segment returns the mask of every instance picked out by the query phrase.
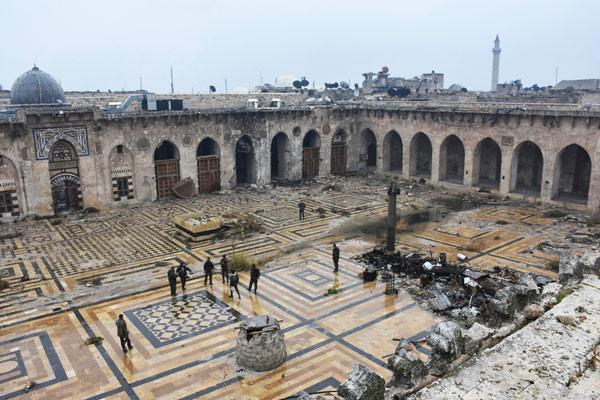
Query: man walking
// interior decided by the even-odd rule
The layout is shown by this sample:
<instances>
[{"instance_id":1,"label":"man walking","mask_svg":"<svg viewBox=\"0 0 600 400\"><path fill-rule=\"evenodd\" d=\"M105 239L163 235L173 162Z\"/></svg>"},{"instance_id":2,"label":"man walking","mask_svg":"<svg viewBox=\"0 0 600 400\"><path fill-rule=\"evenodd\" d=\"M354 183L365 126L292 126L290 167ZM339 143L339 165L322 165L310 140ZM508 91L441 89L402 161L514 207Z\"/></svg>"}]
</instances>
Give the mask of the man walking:
<instances>
[{"instance_id":1,"label":"man walking","mask_svg":"<svg viewBox=\"0 0 600 400\"><path fill-rule=\"evenodd\" d=\"M171 296L176 296L176 286L177 274L173 265L169 270L167 275L171 292Z\"/></svg>"},{"instance_id":2,"label":"man walking","mask_svg":"<svg viewBox=\"0 0 600 400\"><path fill-rule=\"evenodd\" d=\"M338 272L339 265L340 251L334 242L333 247L332 256L334 267L334 272Z\"/></svg>"},{"instance_id":3,"label":"man walking","mask_svg":"<svg viewBox=\"0 0 600 400\"><path fill-rule=\"evenodd\" d=\"M213 285L212 278L214 268L214 264L211 261L210 257L209 256L207 260L204 264L204 271L205 275L204 284L206 286L208 280L210 283L210 285Z\"/></svg>"},{"instance_id":4,"label":"man walking","mask_svg":"<svg viewBox=\"0 0 600 400\"><path fill-rule=\"evenodd\" d=\"M232 270L230 276L229 275L230 293L230 297L233 297L233 291L234 289L237 293L239 298L241 299L241 296L238 289L239 277L235 270Z\"/></svg>"},{"instance_id":5,"label":"man walking","mask_svg":"<svg viewBox=\"0 0 600 400\"><path fill-rule=\"evenodd\" d=\"M221 269L222 282L225 283L226 281L229 282L228 265L228 260L226 256L227 255L223 255L222 259L220 263Z\"/></svg>"},{"instance_id":6,"label":"man walking","mask_svg":"<svg viewBox=\"0 0 600 400\"><path fill-rule=\"evenodd\" d=\"M178 266L176 271L181 281L182 291L185 291L185 288L186 282L188 278L188 272L191 273L191 269L183 262L180 262L179 266Z\"/></svg>"},{"instance_id":7,"label":"man walking","mask_svg":"<svg viewBox=\"0 0 600 400\"><path fill-rule=\"evenodd\" d=\"M248 292L252 290L252 286L254 285L254 293L256 294L258 280L260 276L260 270L255 266L257 265L253 264L252 265L250 272L250 283L248 288Z\"/></svg>"},{"instance_id":8,"label":"man walking","mask_svg":"<svg viewBox=\"0 0 600 400\"><path fill-rule=\"evenodd\" d=\"M129 334L126 322L124 319L123 314L119 314L119 320L115 321L117 328L117 333L120 339L121 346L124 353L128 353L127 352L126 344L131 351L133 347L129 338Z\"/></svg>"},{"instance_id":9,"label":"man walking","mask_svg":"<svg viewBox=\"0 0 600 400\"><path fill-rule=\"evenodd\" d=\"M300 221L304 220L304 213L306 206L306 204L302 201L298 204L299 214L299 219Z\"/></svg>"}]
</instances>

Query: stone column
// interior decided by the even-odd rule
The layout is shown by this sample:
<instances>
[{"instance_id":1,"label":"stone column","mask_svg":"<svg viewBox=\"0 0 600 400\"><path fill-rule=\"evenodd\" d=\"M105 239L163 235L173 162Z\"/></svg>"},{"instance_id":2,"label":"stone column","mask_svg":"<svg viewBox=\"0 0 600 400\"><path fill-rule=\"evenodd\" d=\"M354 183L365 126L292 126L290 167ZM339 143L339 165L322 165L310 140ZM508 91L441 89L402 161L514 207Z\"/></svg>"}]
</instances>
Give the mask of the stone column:
<instances>
[{"instance_id":1,"label":"stone column","mask_svg":"<svg viewBox=\"0 0 600 400\"><path fill-rule=\"evenodd\" d=\"M397 196L400 192L400 190L393 181L388 188L388 205L387 228L387 233L386 252L393 253L395 249L396 231L395 232L396 216L396 204Z\"/></svg>"}]
</instances>

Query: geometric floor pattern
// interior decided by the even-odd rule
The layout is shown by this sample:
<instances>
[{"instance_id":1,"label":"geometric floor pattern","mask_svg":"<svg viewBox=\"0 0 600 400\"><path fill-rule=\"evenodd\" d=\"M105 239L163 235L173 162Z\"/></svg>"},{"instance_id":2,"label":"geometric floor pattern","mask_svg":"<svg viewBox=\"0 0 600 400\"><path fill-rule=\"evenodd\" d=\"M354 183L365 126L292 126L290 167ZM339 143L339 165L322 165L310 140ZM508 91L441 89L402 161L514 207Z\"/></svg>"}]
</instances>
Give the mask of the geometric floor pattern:
<instances>
[{"instance_id":1,"label":"geometric floor pattern","mask_svg":"<svg viewBox=\"0 0 600 400\"><path fill-rule=\"evenodd\" d=\"M148 305L143 307L128 310L124 313L152 343L156 347L160 347L240 320L240 314L216 298L210 293L203 291L190 294L185 294L170 300Z\"/></svg>"},{"instance_id":2,"label":"geometric floor pattern","mask_svg":"<svg viewBox=\"0 0 600 400\"><path fill-rule=\"evenodd\" d=\"M13 225L16 234L0 241L0 276L19 290L0 291L0 398L105 399L283 399L304 390L311 392L335 390L356 363L362 363L388 379L385 357L395 351L395 338L422 339L440 319L423 309L403 290L396 296L385 296L383 282L364 282L358 277L363 268L352 257L379 244L381 238L368 241L348 240L331 229L354 216L371 219L387 212L386 189L360 177L347 177L340 184L344 192L322 192L319 187L277 188L268 193L244 192L222 195L202 195L193 199L151 203L135 207L103 211L85 216L87 221L29 221ZM534 208L487 207L460 214L459 220L443 220L397 236L397 247L400 251L446 253L451 261L459 253L469 255L471 266L484 269L499 265L553 275L544 267L558 257L537 248L542 241L558 241L561 235L554 227L553 220ZM286 362L276 370L247 375L234 363L238 321L257 315L270 315L282 322L288 354ZM225 239L214 242L188 243L174 235L173 216L195 212L251 215L262 222L264 231L240 240ZM249 274L240 273L241 299L229 297L229 287L221 282L218 261L222 255L243 251L254 257L271 258L268 269L262 269L257 295L248 293ZM166 279L166 269L185 260L194 270L186 291L171 299ZM144 278L151 282L142 289L97 298L85 282L98 281L101 289L124 281L134 287ZM125 315L134 349L123 355L114 322L121 313ZM204 286L201 263L210 255L217 267L213 285ZM338 274L332 272L331 244L334 240L341 249ZM423 199L399 195L399 210ZM96 335L104 338L101 345L84 345L85 339ZM297 202L306 203L305 221L298 221ZM28 394L22 390L31 380L37 383ZM81 302L82 288L90 291L86 302ZM418 347L424 359L430 354L426 347ZM344 184L357 189L345 190Z\"/></svg>"}]
</instances>

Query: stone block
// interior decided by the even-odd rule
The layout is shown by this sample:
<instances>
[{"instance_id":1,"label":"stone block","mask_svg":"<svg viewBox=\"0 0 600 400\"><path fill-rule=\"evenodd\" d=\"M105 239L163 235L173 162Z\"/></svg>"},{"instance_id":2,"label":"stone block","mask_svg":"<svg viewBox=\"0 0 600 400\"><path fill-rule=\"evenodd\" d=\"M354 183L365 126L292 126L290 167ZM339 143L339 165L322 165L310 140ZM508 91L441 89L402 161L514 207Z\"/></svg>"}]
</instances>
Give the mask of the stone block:
<instances>
[{"instance_id":1,"label":"stone block","mask_svg":"<svg viewBox=\"0 0 600 400\"><path fill-rule=\"evenodd\" d=\"M559 265L559 279L561 283L565 283L571 280L581 280L583 277L583 264L579 262L579 258L571 253L564 253L560 256Z\"/></svg>"},{"instance_id":2,"label":"stone block","mask_svg":"<svg viewBox=\"0 0 600 400\"><path fill-rule=\"evenodd\" d=\"M474 323L472 327L467 330L463 335L465 350L466 354L476 354L480 347L482 342L491 337L494 333L494 329L489 328L483 325L478 323Z\"/></svg>"},{"instance_id":3,"label":"stone block","mask_svg":"<svg viewBox=\"0 0 600 400\"><path fill-rule=\"evenodd\" d=\"M406 339L402 339L397 347L394 355L387 360L387 368L393 372L392 384L411 387L417 384L420 379L427 375L428 371L424 362L420 360L414 348Z\"/></svg>"},{"instance_id":4,"label":"stone block","mask_svg":"<svg viewBox=\"0 0 600 400\"><path fill-rule=\"evenodd\" d=\"M581 263L585 273L590 273L594 274L600 272L600 252L594 251L589 251L582 256L579 261Z\"/></svg>"},{"instance_id":5,"label":"stone block","mask_svg":"<svg viewBox=\"0 0 600 400\"><path fill-rule=\"evenodd\" d=\"M339 386L338 393L344 400L383 400L385 391L385 383L384 379L374 372L361 364L356 364L352 370L348 379Z\"/></svg>"}]
</instances>

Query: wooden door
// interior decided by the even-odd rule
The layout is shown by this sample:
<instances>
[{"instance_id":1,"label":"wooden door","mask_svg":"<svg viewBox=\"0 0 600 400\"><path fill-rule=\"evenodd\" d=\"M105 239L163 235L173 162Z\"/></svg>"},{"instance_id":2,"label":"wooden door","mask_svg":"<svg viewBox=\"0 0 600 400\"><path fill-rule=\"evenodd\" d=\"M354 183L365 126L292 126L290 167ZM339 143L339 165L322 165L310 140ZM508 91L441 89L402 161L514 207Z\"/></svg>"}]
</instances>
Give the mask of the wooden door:
<instances>
[{"instance_id":1,"label":"wooden door","mask_svg":"<svg viewBox=\"0 0 600 400\"><path fill-rule=\"evenodd\" d=\"M302 169L303 179L311 178L318 176L319 170L319 166L320 148L316 147L311 148L303 148L303 160Z\"/></svg>"},{"instance_id":2,"label":"wooden door","mask_svg":"<svg viewBox=\"0 0 600 400\"><path fill-rule=\"evenodd\" d=\"M341 175L345 174L346 170L346 144L333 144L331 151L331 173L334 174Z\"/></svg>"},{"instance_id":3,"label":"wooden door","mask_svg":"<svg viewBox=\"0 0 600 400\"><path fill-rule=\"evenodd\" d=\"M163 160L155 162L157 191L158 200L172 198L175 196L172 190L173 186L180 180L179 167L179 160Z\"/></svg>"},{"instance_id":4,"label":"wooden door","mask_svg":"<svg viewBox=\"0 0 600 400\"><path fill-rule=\"evenodd\" d=\"M59 180L54 184L52 186L53 205L55 213L76 211L80 209L81 207L79 199L79 187L78 182L70 180Z\"/></svg>"},{"instance_id":5,"label":"wooden door","mask_svg":"<svg viewBox=\"0 0 600 400\"><path fill-rule=\"evenodd\" d=\"M220 190L220 160L218 156L214 155L210 155L208 156L202 156L197 158L198 170L199 193L208 193Z\"/></svg>"}]
</instances>

